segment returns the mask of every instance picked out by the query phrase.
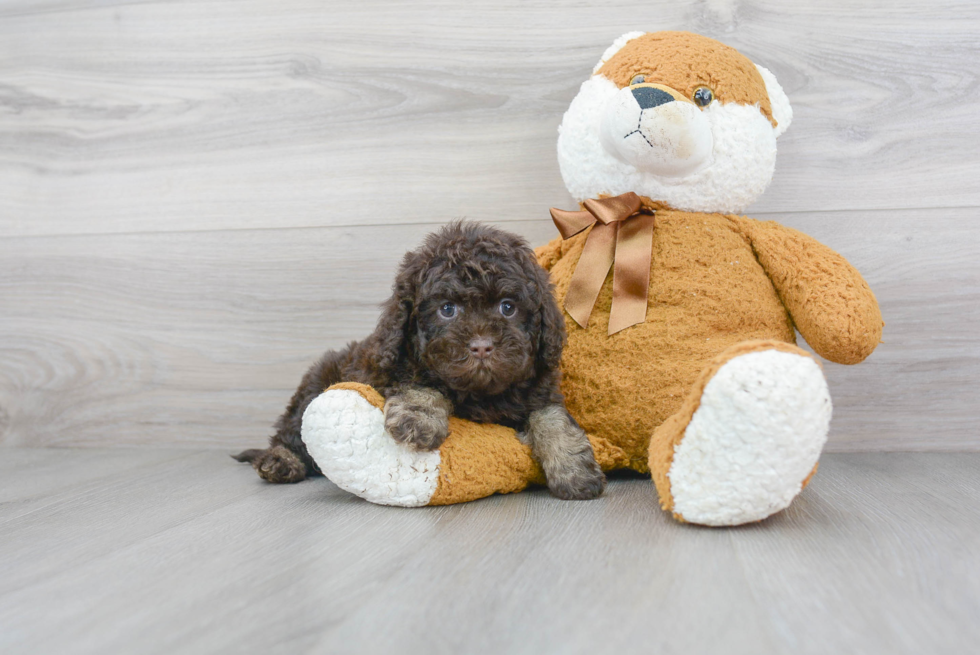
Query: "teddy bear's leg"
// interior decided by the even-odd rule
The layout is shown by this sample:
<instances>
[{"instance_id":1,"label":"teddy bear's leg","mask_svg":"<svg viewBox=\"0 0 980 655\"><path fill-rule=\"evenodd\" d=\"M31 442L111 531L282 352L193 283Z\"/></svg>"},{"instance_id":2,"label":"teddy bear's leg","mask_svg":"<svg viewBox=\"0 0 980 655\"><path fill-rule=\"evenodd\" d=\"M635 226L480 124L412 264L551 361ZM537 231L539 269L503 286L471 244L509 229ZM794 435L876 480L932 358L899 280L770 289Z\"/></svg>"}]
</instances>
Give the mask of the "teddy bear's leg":
<instances>
[{"instance_id":1,"label":"teddy bear's leg","mask_svg":"<svg viewBox=\"0 0 980 655\"><path fill-rule=\"evenodd\" d=\"M663 507L681 521L709 525L734 525L761 520L787 507L811 477L826 439L832 408L828 389L820 366L811 355L793 345L775 341L750 341L729 348L707 365L680 409L655 430L651 443L649 464Z\"/></svg>"},{"instance_id":2,"label":"teddy bear's leg","mask_svg":"<svg viewBox=\"0 0 980 655\"><path fill-rule=\"evenodd\" d=\"M326 477L343 489L374 503L408 507L466 502L494 494L520 491L532 483L545 484L545 478L529 447L519 440L512 429L497 425L478 424L451 416L449 436L439 449L425 452L394 441L384 430L383 398L371 387L354 383L341 383L331 387L312 402L303 416L302 436L310 453ZM605 470L624 466L628 458L621 450L604 441L592 439L597 460Z\"/></svg>"}]
</instances>

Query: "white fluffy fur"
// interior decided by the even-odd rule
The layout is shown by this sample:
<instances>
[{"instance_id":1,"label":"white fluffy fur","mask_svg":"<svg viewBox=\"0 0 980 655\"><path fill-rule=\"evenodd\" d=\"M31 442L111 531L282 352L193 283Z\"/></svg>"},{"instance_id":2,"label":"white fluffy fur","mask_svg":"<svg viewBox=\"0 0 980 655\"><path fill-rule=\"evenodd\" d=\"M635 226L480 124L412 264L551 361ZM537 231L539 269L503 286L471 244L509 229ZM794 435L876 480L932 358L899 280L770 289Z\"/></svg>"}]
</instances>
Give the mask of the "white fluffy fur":
<instances>
[{"instance_id":1,"label":"white fluffy fur","mask_svg":"<svg viewBox=\"0 0 980 655\"><path fill-rule=\"evenodd\" d=\"M726 363L706 385L700 403L675 452L669 474L675 512L689 522L708 525L734 525L760 520L785 508L800 491L802 482L814 467L826 440L832 409L829 393L820 366L809 357L772 350L741 355Z\"/></svg>"},{"instance_id":2,"label":"white fluffy fur","mask_svg":"<svg viewBox=\"0 0 980 655\"><path fill-rule=\"evenodd\" d=\"M613 42L605 51L600 60L593 69L593 73L597 72L606 62L610 59L629 41L647 33L640 31L633 31L622 35Z\"/></svg>"},{"instance_id":3,"label":"white fluffy fur","mask_svg":"<svg viewBox=\"0 0 980 655\"><path fill-rule=\"evenodd\" d=\"M713 149L713 136L706 115L694 103L673 101L642 110L631 89L627 88L619 91L606 105L600 130L600 139L605 151L619 160L646 172L667 178L687 177L711 164Z\"/></svg>"},{"instance_id":4,"label":"white fluffy fur","mask_svg":"<svg viewBox=\"0 0 980 655\"><path fill-rule=\"evenodd\" d=\"M327 478L339 487L373 503L406 507L425 506L437 489L440 456L438 451L423 452L398 443L384 431L384 414L356 392L351 390L331 390L319 395L307 408L302 420L302 438L309 452Z\"/></svg>"},{"instance_id":5,"label":"white fluffy fur","mask_svg":"<svg viewBox=\"0 0 980 655\"><path fill-rule=\"evenodd\" d=\"M771 180L776 158L776 138L772 125L756 107L715 102L702 111L710 124L714 143L712 164L685 177L668 178L641 171L613 157L601 144L600 129L606 106L619 90L615 84L603 76L596 75L585 81L566 113L559 129L558 156L561 173L569 192L578 201L604 194L617 195L631 191L666 203L678 210L711 212L737 212L748 206L763 193Z\"/></svg>"},{"instance_id":6,"label":"white fluffy fur","mask_svg":"<svg viewBox=\"0 0 980 655\"><path fill-rule=\"evenodd\" d=\"M756 64L756 68L760 73L766 85L768 95L770 100L773 116L778 123L774 130L777 138L782 135L791 124L793 116L792 108L790 104L787 96L773 73L764 67Z\"/></svg>"}]
</instances>

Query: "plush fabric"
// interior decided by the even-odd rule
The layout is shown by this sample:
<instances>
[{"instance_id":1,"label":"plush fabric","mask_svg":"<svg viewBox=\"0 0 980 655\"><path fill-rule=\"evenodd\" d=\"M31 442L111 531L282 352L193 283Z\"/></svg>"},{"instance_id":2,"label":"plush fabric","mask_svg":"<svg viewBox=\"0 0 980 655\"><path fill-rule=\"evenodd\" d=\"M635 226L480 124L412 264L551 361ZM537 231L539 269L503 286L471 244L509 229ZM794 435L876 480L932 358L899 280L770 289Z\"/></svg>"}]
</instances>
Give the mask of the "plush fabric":
<instances>
[{"instance_id":1,"label":"plush fabric","mask_svg":"<svg viewBox=\"0 0 980 655\"><path fill-rule=\"evenodd\" d=\"M513 429L494 424L480 424L454 417L450 418L450 433L437 451L421 451L395 441L385 432L383 415L384 399L374 388L360 383L340 383L333 385L311 403L303 417L302 438L328 478L343 489L377 504L407 507L446 505L471 501L497 493L511 493L523 490L530 484L545 484L544 475L530 448L519 440ZM623 451L600 438L589 437L597 462L605 471L626 468L628 461Z\"/></svg>"},{"instance_id":2,"label":"plush fabric","mask_svg":"<svg viewBox=\"0 0 980 655\"><path fill-rule=\"evenodd\" d=\"M801 233L772 222L762 222L734 213L759 198L772 177L776 139L792 121L792 110L774 75L733 49L708 38L684 32L628 33L610 46L563 118L558 145L559 164L567 186L577 201L635 192L655 218L645 321L608 335L614 273L608 273L585 327L566 317L568 340L562 359L562 389L570 412L586 430L602 469L626 468L651 473L662 507L679 520L717 526L760 520L786 507L812 478L829 428L831 401L821 369L814 357L794 345L796 329L821 357L843 364L857 364L869 356L881 340L883 321L873 292L855 268L836 252ZM455 421L440 453L438 484L429 504L444 504L520 490L544 479L528 448L504 428ZM559 237L535 250L539 262L550 274L557 300L562 303L593 227L564 240ZM688 127L701 131L693 142L680 137L677 124L656 134L658 121L686 121L692 102L702 109ZM712 140L711 156L694 161L686 144ZM638 116L635 129L617 134L624 110ZM625 149L617 140L643 137L651 152L638 140ZM694 92L710 87L712 102ZM665 158L655 166L649 163L660 151ZM612 123L603 123L613 110L619 112Z\"/></svg>"},{"instance_id":3,"label":"plush fabric","mask_svg":"<svg viewBox=\"0 0 980 655\"><path fill-rule=\"evenodd\" d=\"M617 41L619 48L608 50L594 75L585 81L565 115L559 130L558 157L563 180L574 198L579 201L604 194L617 195L630 191L667 203L673 208L691 211L740 212L763 193L773 174L776 155L776 138L787 129L793 117L789 102L774 75L731 48L713 40L686 32L663 32L651 34L630 33ZM603 115L636 75L644 75L644 82L690 99L699 87L710 88L715 98L702 112L714 141L712 161L682 178L660 175L631 165L610 151L602 136Z\"/></svg>"},{"instance_id":4,"label":"plush fabric","mask_svg":"<svg viewBox=\"0 0 980 655\"><path fill-rule=\"evenodd\" d=\"M797 356L810 361L814 361L806 351L785 342L760 340L743 342L726 349L711 360L701 372L678 410L656 428L649 449L649 464L658 493L662 508L673 512L676 519L685 520L681 514L675 512L670 473L674 462L675 451L685 439L689 427L695 414L701 407L702 397L709 382L714 381L722 367L741 356L759 353L784 353ZM829 397L825 397L826 391L824 386L814 400L827 403L826 420L830 417ZM796 493L806 486L816 469L815 463L797 488ZM822 435L817 434L816 442L819 447L823 446ZM796 452L791 452L782 459L792 460ZM777 380L781 386L790 386L785 379ZM798 411L798 406L786 408ZM797 426L790 425L798 433ZM728 430L729 434L735 434L734 430ZM750 398L752 402L758 398ZM822 378L817 370L817 376Z\"/></svg>"},{"instance_id":5,"label":"plush fabric","mask_svg":"<svg viewBox=\"0 0 980 655\"><path fill-rule=\"evenodd\" d=\"M612 300L612 272L607 278L585 330L568 320L568 343L562 361L563 389L569 410L589 433L599 436L629 453L632 469L648 472L647 449L652 432L678 409L707 362L717 354L746 340L770 340L795 344L794 324L820 355L838 363L854 364L863 360L880 341L882 322L875 298L859 273L842 257L808 236L775 223L728 215L683 212L660 208L656 213L646 322L607 337L608 318ZM560 238L538 250L539 262L551 271L557 297L562 301L588 235L587 231L564 242ZM660 205L646 198L643 203L656 209Z\"/></svg>"},{"instance_id":6,"label":"plush fabric","mask_svg":"<svg viewBox=\"0 0 980 655\"><path fill-rule=\"evenodd\" d=\"M677 90L690 97L699 86L709 86L722 104L757 105L760 112L776 126L769 97L763 77L750 60L735 49L713 40L692 33L666 31L630 39L600 66L596 73L612 81L619 87L626 86L635 75L644 74L647 82L656 82Z\"/></svg>"}]
</instances>

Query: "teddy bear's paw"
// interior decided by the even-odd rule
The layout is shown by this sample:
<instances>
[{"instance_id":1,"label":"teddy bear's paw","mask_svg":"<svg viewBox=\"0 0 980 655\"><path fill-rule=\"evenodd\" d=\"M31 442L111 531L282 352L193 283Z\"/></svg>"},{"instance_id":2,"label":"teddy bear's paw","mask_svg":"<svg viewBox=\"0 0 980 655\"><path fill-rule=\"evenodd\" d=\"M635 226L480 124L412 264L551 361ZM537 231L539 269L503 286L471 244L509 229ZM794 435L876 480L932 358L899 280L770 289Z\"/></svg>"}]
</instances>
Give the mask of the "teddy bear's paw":
<instances>
[{"instance_id":1,"label":"teddy bear's paw","mask_svg":"<svg viewBox=\"0 0 980 655\"><path fill-rule=\"evenodd\" d=\"M802 484L816 464L826 439L832 408L825 379L817 362L808 356L775 350L762 350L735 357L724 364L706 384L698 406L684 432L683 439L676 445L668 474L675 516L689 522L708 525L734 525L760 520L785 508L801 490Z\"/></svg>"},{"instance_id":2,"label":"teddy bear's paw","mask_svg":"<svg viewBox=\"0 0 980 655\"><path fill-rule=\"evenodd\" d=\"M438 451L421 451L407 445L397 443L385 430L383 412L355 390L333 389L323 393L311 402L304 415L302 423L302 437L310 454L326 477L339 487L373 503L407 507L423 506L428 504L438 485L440 455Z\"/></svg>"}]
</instances>

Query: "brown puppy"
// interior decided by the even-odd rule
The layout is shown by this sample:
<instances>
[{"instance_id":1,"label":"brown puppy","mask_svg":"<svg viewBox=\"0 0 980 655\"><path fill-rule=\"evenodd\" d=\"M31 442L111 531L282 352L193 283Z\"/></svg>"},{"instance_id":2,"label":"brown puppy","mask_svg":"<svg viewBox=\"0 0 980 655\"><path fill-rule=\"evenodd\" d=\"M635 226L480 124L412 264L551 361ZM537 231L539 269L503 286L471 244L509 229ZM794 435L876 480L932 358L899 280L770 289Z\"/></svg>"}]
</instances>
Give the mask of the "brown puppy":
<instances>
[{"instance_id":1,"label":"brown puppy","mask_svg":"<svg viewBox=\"0 0 980 655\"><path fill-rule=\"evenodd\" d=\"M551 492L563 499L588 499L598 496L606 484L584 432L567 412L559 386L559 363L565 339L564 318L553 296L547 272L538 265L532 251L519 236L474 223L454 223L429 236L421 247L405 256L374 334L339 351L328 351L308 371L277 424L268 449L244 451L234 458L251 463L263 479L278 483L296 482L320 473L300 437L301 419L309 403L329 386L342 381L361 382L375 387L385 398L385 426L392 438L426 450L438 448L447 437L449 415L508 426L520 431L543 467Z\"/></svg>"}]
</instances>

